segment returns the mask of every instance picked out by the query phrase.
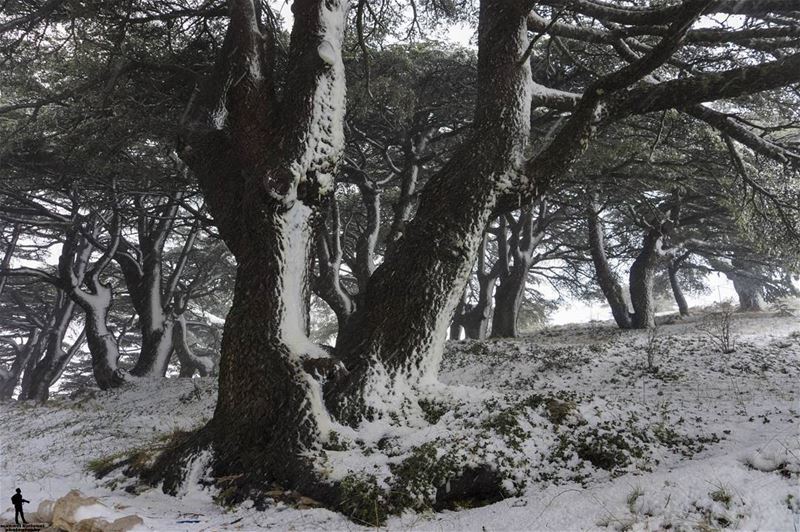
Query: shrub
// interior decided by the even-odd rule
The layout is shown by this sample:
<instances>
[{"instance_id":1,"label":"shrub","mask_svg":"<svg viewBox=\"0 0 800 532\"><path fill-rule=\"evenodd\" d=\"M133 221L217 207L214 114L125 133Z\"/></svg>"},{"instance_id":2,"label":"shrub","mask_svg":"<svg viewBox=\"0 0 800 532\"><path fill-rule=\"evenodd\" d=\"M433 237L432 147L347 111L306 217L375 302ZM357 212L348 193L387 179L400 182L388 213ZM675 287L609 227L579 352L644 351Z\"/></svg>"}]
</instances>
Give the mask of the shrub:
<instances>
[{"instance_id":1,"label":"shrub","mask_svg":"<svg viewBox=\"0 0 800 532\"><path fill-rule=\"evenodd\" d=\"M734 314L732 308L728 307L723 307L721 311L710 314L704 320L699 329L704 332L720 350L724 354L729 354L735 352L735 337L733 333L733 322Z\"/></svg>"}]
</instances>

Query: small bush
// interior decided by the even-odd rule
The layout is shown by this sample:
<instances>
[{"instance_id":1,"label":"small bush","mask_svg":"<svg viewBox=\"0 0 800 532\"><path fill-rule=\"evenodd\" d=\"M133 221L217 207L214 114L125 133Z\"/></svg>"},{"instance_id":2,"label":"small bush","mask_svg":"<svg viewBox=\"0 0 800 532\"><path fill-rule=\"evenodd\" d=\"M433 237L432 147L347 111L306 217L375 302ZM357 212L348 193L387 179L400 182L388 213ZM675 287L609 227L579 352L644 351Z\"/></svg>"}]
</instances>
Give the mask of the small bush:
<instances>
[{"instance_id":1,"label":"small bush","mask_svg":"<svg viewBox=\"0 0 800 532\"><path fill-rule=\"evenodd\" d=\"M646 368L648 372L653 373L657 372L658 368L655 365L655 360L660 351L660 345L658 337L659 330L657 326L654 326L648 330L648 335L646 347Z\"/></svg>"},{"instance_id":2,"label":"small bush","mask_svg":"<svg viewBox=\"0 0 800 532\"><path fill-rule=\"evenodd\" d=\"M364 525L377 527L384 524L389 513L385 492L380 487L374 476L365 474L350 474L342 480L340 486L341 495L340 504L340 510L351 519L356 522Z\"/></svg>"},{"instance_id":3,"label":"small bush","mask_svg":"<svg viewBox=\"0 0 800 532\"><path fill-rule=\"evenodd\" d=\"M399 464L390 466L394 477L389 497L391 504L398 512L408 508L418 511L422 511L430 509L434 506L438 487L443 485L453 476L457 475L457 464L454 458L447 454L439 457L436 442L429 442L413 449L409 457Z\"/></svg>"},{"instance_id":4,"label":"small bush","mask_svg":"<svg viewBox=\"0 0 800 532\"><path fill-rule=\"evenodd\" d=\"M90 460L86 465L86 471L94 474L95 478L102 478L121 465L118 465L120 461L124 460L126 453L120 452Z\"/></svg>"},{"instance_id":5,"label":"small bush","mask_svg":"<svg viewBox=\"0 0 800 532\"><path fill-rule=\"evenodd\" d=\"M733 332L733 326L734 314L733 309L729 306L724 306L721 311L713 313L707 316L699 327L712 341L719 349L724 354L729 354L735 352L735 336Z\"/></svg>"}]
</instances>

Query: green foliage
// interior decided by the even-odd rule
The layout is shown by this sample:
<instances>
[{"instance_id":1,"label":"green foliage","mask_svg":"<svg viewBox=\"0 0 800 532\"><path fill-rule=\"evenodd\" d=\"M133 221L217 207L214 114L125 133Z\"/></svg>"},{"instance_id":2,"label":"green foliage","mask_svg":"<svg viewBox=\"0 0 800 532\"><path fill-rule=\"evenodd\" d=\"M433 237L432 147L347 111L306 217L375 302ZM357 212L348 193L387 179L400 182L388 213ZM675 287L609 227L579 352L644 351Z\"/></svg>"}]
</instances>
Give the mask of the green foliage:
<instances>
[{"instance_id":1,"label":"green foliage","mask_svg":"<svg viewBox=\"0 0 800 532\"><path fill-rule=\"evenodd\" d=\"M358 523L376 527L381 526L389 515L389 511L384 490L380 488L375 477L371 475L361 474L350 474L340 482L340 499L339 508L342 513Z\"/></svg>"},{"instance_id":2,"label":"green foliage","mask_svg":"<svg viewBox=\"0 0 800 532\"><path fill-rule=\"evenodd\" d=\"M394 476L389 497L392 506L397 510L409 508L419 511L431 509L436 501L437 488L441 486L450 478L458 474L458 463L452 455L447 453L440 455L437 442L429 442L413 449L408 457L399 464L390 466Z\"/></svg>"},{"instance_id":3,"label":"green foliage","mask_svg":"<svg viewBox=\"0 0 800 532\"><path fill-rule=\"evenodd\" d=\"M443 415L447 413L449 409L447 405L435 401L430 399L422 399L418 401L423 414L424 419L430 424L435 425L440 420Z\"/></svg>"},{"instance_id":4,"label":"green foliage","mask_svg":"<svg viewBox=\"0 0 800 532\"><path fill-rule=\"evenodd\" d=\"M347 451L350 447L350 442L347 440L342 438L338 432L334 431L330 431L328 436L328 440L325 444L325 449L335 451Z\"/></svg>"}]
</instances>

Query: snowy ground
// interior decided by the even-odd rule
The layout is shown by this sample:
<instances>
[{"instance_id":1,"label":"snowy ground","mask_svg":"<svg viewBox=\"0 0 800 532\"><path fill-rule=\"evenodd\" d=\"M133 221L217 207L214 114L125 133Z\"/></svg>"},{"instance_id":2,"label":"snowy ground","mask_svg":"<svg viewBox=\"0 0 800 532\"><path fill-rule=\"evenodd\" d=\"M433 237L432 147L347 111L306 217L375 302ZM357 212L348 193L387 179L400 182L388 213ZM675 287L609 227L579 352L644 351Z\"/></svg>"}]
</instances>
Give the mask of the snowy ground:
<instances>
[{"instance_id":1,"label":"snowy ground","mask_svg":"<svg viewBox=\"0 0 800 532\"><path fill-rule=\"evenodd\" d=\"M515 341L450 343L440 378L454 390L482 397L489 394L523 398L533 394L574 398L578 414L589 423L583 429L541 424L542 440L558 441L556 430L566 439L591 425L624 433L632 427L659 439L628 467L606 470L592 465L576 455L561 456L560 462L534 464L534 475L523 495L480 508L425 514L410 513L390 519L385 527L391 530L478 530L697 529L800 530L800 388L800 318L763 315L736 315L737 351L723 356L700 329L701 318L660 326L655 344L657 373L645 372L647 332L619 332L609 324L558 326ZM211 379L178 380L146 382L120 393L87 392L75 398L54 400L44 408L16 403L2 404L0 493L9 497L18 486L34 510L39 500L58 498L73 488L98 497L121 515L137 513L152 530L354 530L362 528L338 514L324 509L300 510L279 502L262 513L244 506L229 511L216 505L210 493L193 489L176 499L155 490L133 495L114 485L119 476L98 480L86 470L89 461L142 447L151 447L167 434L200 426L212 414L215 391ZM0 516L0 521L14 518L9 506ZM471 392L464 386L483 388L481 393ZM536 452L553 450L541 444Z\"/></svg>"}]
</instances>

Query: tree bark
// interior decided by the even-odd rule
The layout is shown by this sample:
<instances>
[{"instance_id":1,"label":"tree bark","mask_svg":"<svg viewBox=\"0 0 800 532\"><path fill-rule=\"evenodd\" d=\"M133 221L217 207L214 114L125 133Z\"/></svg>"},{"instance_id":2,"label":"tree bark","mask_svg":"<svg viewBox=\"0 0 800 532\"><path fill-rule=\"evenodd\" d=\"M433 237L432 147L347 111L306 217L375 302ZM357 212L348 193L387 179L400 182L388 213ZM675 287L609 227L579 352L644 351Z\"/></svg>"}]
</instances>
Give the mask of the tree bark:
<instances>
[{"instance_id":1,"label":"tree bark","mask_svg":"<svg viewBox=\"0 0 800 532\"><path fill-rule=\"evenodd\" d=\"M317 236L317 262L319 274L314 280L314 292L327 303L337 318L338 331L342 330L355 309L355 299L340 281L341 269L343 258L343 252L341 244L341 223L338 202L334 194L330 199L330 207L328 214L331 227L327 230L324 221L320 225Z\"/></svg>"},{"instance_id":2,"label":"tree bark","mask_svg":"<svg viewBox=\"0 0 800 532\"><path fill-rule=\"evenodd\" d=\"M111 261L119 245L121 230L117 213L115 212L110 231L110 242L103 254L89 270L88 264L81 264L82 257L89 242L74 228L68 232L64 246L68 248L59 259L59 271L60 279L57 285L85 312L85 330L88 347L91 355L93 373L98 386L104 390L119 386L125 381L126 372L118 367L119 353L118 346L112 333L107 326L108 315L113 299L113 290L110 284L101 282L100 276Z\"/></svg>"},{"instance_id":3,"label":"tree bark","mask_svg":"<svg viewBox=\"0 0 800 532\"><path fill-rule=\"evenodd\" d=\"M43 348L43 336L40 328L33 328L29 333L28 337L23 345L16 348L16 354L10 370L4 372L3 378L0 382L0 400L10 400L16 388L25 369L32 358L36 358Z\"/></svg>"},{"instance_id":4,"label":"tree bark","mask_svg":"<svg viewBox=\"0 0 800 532\"><path fill-rule=\"evenodd\" d=\"M392 246L403 236L406 225L412 218L414 209L420 170L420 161L427 148L432 136L436 133L435 129L428 128L411 136L404 147L405 160L402 173L398 200L394 207L394 213L387 241Z\"/></svg>"},{"instance_id":5,"label":"tree bark","mask_svg":"<svg viewBox=\"0 0 800 532\"><path fill-rule=\"evenodd\" d=\"M714 269L725 274L726 276L733 284L739 300L739 310L757 312L763 310L765 304L764 299L764 283L758 271L756 266L743 259L734 258L729 265L718 258L707 256L706 259Z\"/></svg>"},{"instance_id":6,"label":"tree bark","mask_svg":"<svg viewBox=\"0 0 800 532\"><path fill-rule=\"evenodd\" d=\"M375 249L377 244L380 228L381 198L380 192L365 178L358 186L366 213L366 226L358 239L356 246L356 261L354 272L359 286L358 299L361 299L366 292L369 280L375 270Z\"/></svg>"},{"instance_id":7,"label":"tree bark","mask_svg":"<svg viewBox=\"0 0 800 532\"><path fill-rule=\"evenodd\" d=\"M74 313L74 301L61 294L59 298L65 300L56 303L55 318L46 339L46 345L43 358L36 363L32 370L31 380L23 399L32 400L44 403L49 397L49 390L61 374L64 368L74 354L75 349L63 350L63 344L65 335ZM82 336L75 342L79 344L83 341Z\"/></svg>"},{"instance_id":8,"label":"tree bark","mask_svg":"<svg viewBox=\"0 0 800 532\"><path fill-rule=\"evenodd\" d=\"M75 310L75 300L64 291L58 288L45 341L44 356L36 364L32 371L30 384L22 398L43 403L49 398L49 389L61 375L64 369L81 345L85 336L85 327L79 337L69 349L64 350L63 345L66 334L74 316ZM76 246L63 245L59 262L71 262L73 271L77 278L84 279L86 271L93 248L85 238L80 238Z\"/></svg>"},{"instance_id":9,"label":"tree bark","mask_svg":"<svg viewBox=\"0 0 800 532\"><path fill-rule=\"evenodd\" d=\"M251 481L262 484L266 479L313 493L318 489L316 473L303 455L319 453L321 441L328 435L330 422L321 403L321 386L306 368L317 363L324 363L328 354L305 337L306 313L304 307L307 272L302 266L310 256L312 227L315 213L298 201L288 212L268 214L251 232L252 252L236 254L238 264L233 304L226 320L223 341L217 406L210 426L214 436L218 474L246 474Z\"/></svg>"},{"instance_id":10,"label":"tree bark","mask_svg":"<svg viewBox=\"0 0 800 532\"><path fill-rule=\"evenodd\" d=\"M10 241L4 252L2 262L0 262L0 269L5 270L9 268L21 231L21 223L16 223L13 228ZM6 275L0 275L0 296L2 295L8 278Z\"/></svg>"},{"instance_id":11,"label":"tree bark","mask_svg":"<svg viewBox=\"0 0 800 532\"><path fill-rule=\"evenodd\" d=\"M451 323L449 330L449 340L460 340L463 332L464 332L464 328L462 324L463 318L468 309L466 301L467 295L466 288L455 310L453 321Z\"/></svg>"},{"instance_id":12,"label":"tree bark","mask_svg":"<svg viewBox=\"0 0 800 532\"><path fill-rule=\"evenodd\" d=\"M461 321L467 338L481 340L486 338L493 311L492 304L492 298L497 280L498 276L490 273L480 274L478 279L479 285L478 301L475 306L469 309L463 316Z\"/></svg>"},{"instance_id":13,"label":"tree bark","mask_svg":"<svg viewBox=\"0 0 800 532\"><path fill-rule=\"evenodd\" d=\"M37 358L41 353L41 349L38 349L30 354L25 365L20 384L20 391L18 396L18 400L25 398L29 393L31 385L33 382L33 371L37 362Z\"/></svg>"},{"instance_id":14,"label":"tree bark","mask_svg":"<svg viewBox=\"0 0 800 532\"><path fill-rule=\"evenodd\" d=\"M108 313L112 302L112 290L110 286L106 286L97 284L93 294L83 296L79 303L85 311L87 343L91 354L93 375L99 387L104 390L119 386L125 380L124 373L118 367L119 352L115 339L107 326Z\"/></svg>"},{"instance_id":15,"label":"tree bark","mask_svg":"<svg viewBox=\"0 0 800 532\"><path fill-rule=\"evenodd\" d=\"M656 267L660 256L658 251L661 244L662 234L658 229L650 229L645 235L641 251L632 264L629 278L631 301L634 309L633 320L633 328L644 329L655 327L655 309L653 293L653 287Z\"/></svg>"},{"instance_id":16,"label":"tree bark","mask_svg":"<svg viewBox=\"0 0 800 532\"><path fill-rule=\"evenodd\" d=\"M313 237L325 199L333 190L333 174L343 151L344 73L341 50L348 3L343 0L295 0L292 7L294 18L282 102L275 99L271 36L260 27L257 4L251 0L232 0L228 30L212 76L197 91L182 123L180 156L196 174L221 236L238 260L233 303L225 323L219 374L219 389L215 414L207 426L175 453L184 458L199 448L213 447L215 476L236 477L234 489L229 491L231 502L251 495L251 489L263 489L274 482L326 501L330 496L316 466L321 456L321 445L330 432L330 420L322 402L320 381L337 367L327 351L312 343L306 335L308 280ZM164 458L164 490L175 491L183 476L168 474L185 465L185 461Z\"/></svg>"},{"instance_id":17,"label":"tree bark","mask_svg":"<svg viewBox=\"0 0 800 532\"><path fill-rule=\"evenodd\" d=\"M523 167L522 149L528 137L530 118L530 65L519 61L527 46L525 3L487 0L481 3L478 69L478 101L472 137L463 144L440 172L433 176L423 190L417 215L406 227L404 235L387 253L384 263L373 273L363 307L357 309L341 336L337 349L349 371L349 375L331 385L328 404L341 420L356 424L362 419L381 415L396 410L404 392L422 384L435 382L448 328L467 281L487 224L496 205L499 192L511 184Z\"/></svg>"},{"instance_id":18,"label":"tree bark","mask_svg":"<svg viewBox=\"0 0 800 532\"><path fill-rule=\"evenodd\" d=\"M168 282L164 282L163 267L163 250L172 229L177 212L180 195L174 194L166 199L164 204L156 208L155 216L150 215L142 204L138 201L139 213L137 228L139 253L133 253L129 244L123 240L114 257L123 272L130 297L139 319L141 338L141 351L130 374L141 377L165 377L173 350L173 338L174 316L169 306L174 288L185 264L185 255L191 251L197 228L193 228L188 237L178 264Z\"/></svg>"},{"instance_id":19,"label":"tree bark","mask_svg":"<svg viewBox=\"0 0 800 532\"><path fill-rule=\"evenodd\" d=\"M478 287L477 301L475 305L468 305L464 302L462 310L456 312L456 317L454 321L464 328L466 338L473 339L486 339L493 310L493 295L503 261L499 260L492 268L487 270L486 261L488 231L485 233L478 252L476 272ZM508 253L502 242L499 238L498 243L499 253ZM502 223L500 230L504 230Z\"/></svg>"},{"instance_id":20,"label":"tree bark","mask_svg":"<svg viewBox=\"0 0 800 532\"><path fill-rule=\"evenodd\" d=\"M513 338L519 335L517 325L519 313L524 296L528 273L532 265L536 262L535 253L536 248L544 238L547 219L547 206L545 198L540 198L538 206L538 218L534 220L535 205L531 205L523 210L518 221L512 227L512 236L510 244L510 254L513 259L513 264L500 278L500 282L495 297L495 308L492 326L492 338Z\"/></svg>"},{"instance_id":21,"label":"tree bark","mask_svg":"<svg viewBox=\"0 0 800 532\"><path fill-rule=\"evenodd\" d=\"M599 215L600 208L599 197L595 192L592 197L590 205L587 211L588 219L590 251L595 269L597 281L612 311L613 316L620 329L629 329L633 327L633 321L624 297L624 292L609 264L605 248L605 239Z\"/></svg>"},{"instance_id":22,"label":"tree bark","mask_svg":"<svg viewBox=\"0 0 800 532\"><path fill-rule=\"evenodd\" d=\"M495 296L495 306L492 324L492 338L514 338L518 336L517 321L519 311L523 297L530 263L524 260L519 263L515 263L508 276L501 278Z\"/></svg>"},{"instance_id":23,"label":"tree bark","mask_svg":"<svg viewBox=\"0 0 800 532\"><path fill-rule=\"evenodd\" d=\"M745 312L759 312L764 310L765 304L763 294L763 284L757 279L743 275L734 272L729 275L732 281L739 300L739 310Z\"/></svg>"},{"instance_id":24,"label":"tree bark","mask_svg":"<svg viewBox=\"0 0 800 532\"><path fill-rule=\"evenodd\" d=\"M189 378L193 377L196 371L202 378L210 375L213 370L213 360L209 357L202 357L195 354L190 347L188 343L188 335L187 326L184 314L182 313L176 317L172 331L174 348L180 364L179 377L185 378Z\"/></svg>"},{"instance_id":25,"label":"tree bark","mask_svg":"<svg viewBox=\"0 0 800 532\"><path fill-rule=\"evenodd\" d=\"M684 295L678 278L678 274L682 261L678 259L669 262L668 271L669 279L674 298L678 306L680 316L684 316L685 317L690 315L688 303Z\"/></svg>"}]
</instances>

